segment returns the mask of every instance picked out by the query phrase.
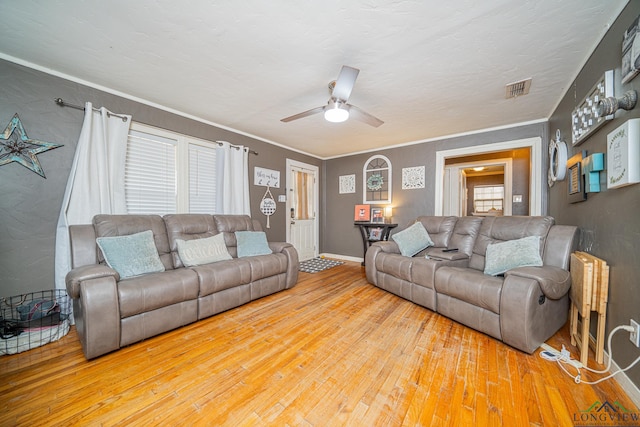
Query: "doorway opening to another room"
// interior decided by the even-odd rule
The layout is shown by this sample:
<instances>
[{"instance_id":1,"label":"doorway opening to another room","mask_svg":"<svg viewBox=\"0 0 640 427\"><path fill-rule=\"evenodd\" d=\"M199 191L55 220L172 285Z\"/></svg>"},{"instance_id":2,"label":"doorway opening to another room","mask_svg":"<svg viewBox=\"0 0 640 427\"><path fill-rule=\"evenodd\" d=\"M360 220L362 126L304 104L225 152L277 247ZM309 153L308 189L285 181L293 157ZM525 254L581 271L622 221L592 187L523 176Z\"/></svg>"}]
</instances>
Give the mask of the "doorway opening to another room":
<instances>
[{"instance_id":1,"label":"doorway opening to another room","mask_svg":"<svg viewBox=\"0 0 640 427\"><path fill-rule=\"evenodd\" d=\"M468 178L465 169L503 163L505 158L509 158L512 162L512 179L507 178L507 167L504 165L504 182L505 188L503 214L524 215L542 215L546 210L546 204L543 200L543 178L542 139L538 137L440 151L436 152L435 191L435 215L464 215L462 209L469 197L472 201L474 196L466 191ZM525 152L528 156L519 159L521 152ZM523 170L522 163L528 171ZM507 214L509 207L512 211ZM486 165L479 164L486 161ZM511 183L511 189L507 188ZM506 193L512 191L511 195Z\"/></svg>"}]
</instances>

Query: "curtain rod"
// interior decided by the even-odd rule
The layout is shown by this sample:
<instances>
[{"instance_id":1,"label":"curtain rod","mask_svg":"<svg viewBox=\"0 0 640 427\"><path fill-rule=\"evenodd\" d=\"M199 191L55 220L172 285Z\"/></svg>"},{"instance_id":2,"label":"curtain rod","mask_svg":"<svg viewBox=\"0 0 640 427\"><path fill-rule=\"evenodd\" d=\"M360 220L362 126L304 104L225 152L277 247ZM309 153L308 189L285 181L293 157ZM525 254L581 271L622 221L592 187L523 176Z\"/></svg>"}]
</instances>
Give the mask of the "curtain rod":
<instances>
[{"instance_id":1,"label":"curtain rod","mask_svg":"<svg viewBox=\"0 0 640 427\"><path fill-rule=\"evenodd\" d=\"M58 105L64 107L68 107L84 111L85 109L84 107L68 103L61 98L57 98L53 101ZM125 122L127 121L127 117L113 113L107 112L109 116L113 116L121 118ZM258 152L254 151L255 150L247 149L250 154L258 155ZM242 147L235 145L229 144L233 148L239 149ZM224 143L216 141L216 142L220 147ZM94 111L100 111L100 109L93 107Z\"/></svg>"},{"instance_id":2,"label":"curtain rod","mask_svg":"<svg viewBox=\"0 0 640 427\"><path fill-rule=\"evenodd\" d=\"M257 152L246 147L245 147L250 154L258 155L258 152ZM243 147L235 145L229 143L229 146L236 149L240 149ZM224 146L223 142L218 141L214 141L220 146Z\"/></svg>"},{"instance_id":3,"label":"curtain rod","mask_svg":"<svg viewBox=\"0 0 640 427\"><path fill-rule=\"evenodd\" d=\"M61 98L57 98L53 100L56 104L62 107L68 107L80 110L85 110L85 107L80 106L68 103ZM112 116L120 118L125 122L129 119L125 116L113 113L107 111L108 116L110 117ZM98 108L93 107L94 112L95 111L100 111L100 109Z\"/></svg>"}]
</instances>

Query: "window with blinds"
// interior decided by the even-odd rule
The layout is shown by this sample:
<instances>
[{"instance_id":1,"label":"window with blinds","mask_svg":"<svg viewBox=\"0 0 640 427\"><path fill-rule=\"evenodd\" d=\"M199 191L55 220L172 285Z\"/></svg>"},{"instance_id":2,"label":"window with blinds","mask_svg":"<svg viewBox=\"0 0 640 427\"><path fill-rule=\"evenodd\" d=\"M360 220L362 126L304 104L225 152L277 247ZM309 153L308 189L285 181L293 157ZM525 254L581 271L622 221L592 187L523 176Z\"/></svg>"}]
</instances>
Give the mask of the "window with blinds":
<instances>
[{"instance_id":1,"label":"window with blinds","mask_svg":"<svg viewBox=\"0 0 640 427\"><path fill-rule=\"evenodd\" d=\"M133 123L129 134L125 170L125 191L128 214L155 214L162 215L179 212L202 213L212 214L216 212L216 144L167 131Z\"/></svg>"},{"instance_id":2,"label":"window with blinds","mask_svg":"<svg viewBox=\"0 0 640 427\"><path fill-rule=\"evenodd\" d=\"M488 185L474 186L474 211L480 213L487 213L493 211L503 211L504 193L504 186L502 185L494 186Z\"/></svg>"},{"instance_id":3,"label":"window with blinds","mask_svg":"<svg viewBox=\"0 0 640 427\"><path fill-rule=\"evenodd\" d=\"M214 148L193 144L189 144L189 213L202 213L211 214L215 213L217 189L216 174L216 149Z\"/></svg>"}]
</instances>

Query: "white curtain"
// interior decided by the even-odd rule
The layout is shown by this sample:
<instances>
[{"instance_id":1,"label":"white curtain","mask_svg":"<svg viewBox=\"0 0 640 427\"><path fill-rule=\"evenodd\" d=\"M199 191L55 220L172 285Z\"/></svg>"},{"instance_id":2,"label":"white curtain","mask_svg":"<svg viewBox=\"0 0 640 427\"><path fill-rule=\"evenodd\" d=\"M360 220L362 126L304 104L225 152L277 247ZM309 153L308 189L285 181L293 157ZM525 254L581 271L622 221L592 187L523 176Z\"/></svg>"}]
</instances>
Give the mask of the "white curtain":
<instances>
[{"instance_id":1,"label":"white curtain","mask_svg":"<svg viewBox=\"0 0 640 427\"><path fill-rule=\"evenodd\" d=\"M227 142L221 141L217 142L222 145L217 148L217 169L219 188L216 205L218 213L225 214L251 214L249 192L249 184L248 149L243 146L233 146Z\"/></svg>"},{"instance_id":2,"label":"white curtain","mask_svg":"<svg viewBox=\"0 0 640 427\"><path fill-rule=\"evenodd\" d=\"M71 266L68 226L76 224L90 224L94 215L104 213L120 214L126 212L126 206L124 180L124 169L128 134L131 123L131 116L114 115L104 108L95 111L89 101L85 105L85 113L83 125L75 153L61 207L56 233L55 268L55 287L61 289L65 289L65 277Z\"/></svg>"}]
</instances>

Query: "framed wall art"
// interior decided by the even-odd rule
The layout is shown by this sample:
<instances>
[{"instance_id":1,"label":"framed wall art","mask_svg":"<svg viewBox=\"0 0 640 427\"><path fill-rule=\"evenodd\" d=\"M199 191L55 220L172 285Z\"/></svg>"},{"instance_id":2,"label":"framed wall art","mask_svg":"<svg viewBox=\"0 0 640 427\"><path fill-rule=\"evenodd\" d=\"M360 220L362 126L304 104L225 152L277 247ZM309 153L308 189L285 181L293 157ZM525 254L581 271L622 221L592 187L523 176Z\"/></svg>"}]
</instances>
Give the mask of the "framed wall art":
<instances>
[{"instance_id":1,"label":"framed wall art","mask_svg":"<svg viewBox=\"0 0 640 427\"><path fill-rule=\"evenodd\" d=\"M368 204L386 204L391 203L392 184L391 180L392 172L391 164L388 158L382 155L376 155L369 158L365 163L363 170L363 203Z\"/></svg>"},{"instance_id":2,"label":"framed wall art","mask_svg":"<svg viewBox=\"0 0 640 427\"><path fill-rule=\"evenodd\" d=\"M612 132L607 135L607 188L616 188L638 183L640 182L640 119L636 118L627 121Z\"/></svg>"},{"instance_id":3,"label":"framed wall art","mask_svg":"<svg viewBox=\"0 0 640 427\"><path fill-rule=\"evenodd\" d=\"M347 194L356 192L355 174L347 175L339 176L339 194Z\"/></svg>"},{"instance_id":4,"label":"framed wall art","mask_svg":"<svg viewBox=\"0 0 640 427\"><path fill-rule=\"evenodd\" d=\"M577 203L586 200L587 195L585 191L584 178L581 167L583 158L586 157L586 151L582 151L571 157L567 162L568 190L568 201L571 203Z\"/></svg>"}]
</instances>

